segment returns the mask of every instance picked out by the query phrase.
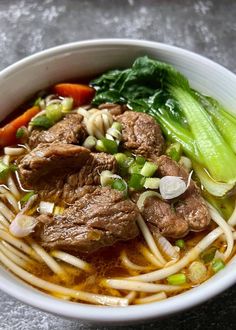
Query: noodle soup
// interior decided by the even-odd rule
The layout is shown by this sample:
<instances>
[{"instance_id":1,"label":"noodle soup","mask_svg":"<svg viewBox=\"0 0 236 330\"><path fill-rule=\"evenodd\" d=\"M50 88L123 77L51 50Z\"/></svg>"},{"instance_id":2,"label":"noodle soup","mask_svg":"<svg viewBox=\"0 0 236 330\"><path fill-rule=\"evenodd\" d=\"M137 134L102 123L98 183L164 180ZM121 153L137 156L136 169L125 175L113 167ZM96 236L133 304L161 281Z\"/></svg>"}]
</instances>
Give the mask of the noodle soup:
<instances>
[{"instance_id":1,"label":"noodle soup","mask_svg":"<svg viewBox=\"0 0 236 330\"><path fill-rule=\"evenodd\" d=\"M221 125L223 118L228 127L235 126L236 119L222 108L216 101L191 89L183 76L167 64L144 57L136 60L131 69L111 71L85 85L74 83L64 83L53 86L30 101L22 113L0 129L0 144L3 149L0 166L1 191L0 214L0 262L19 277L31 285L59 298L72 301L113 306L123 306L148 303L165 299L199 285L221 270L234 254L234 229L236 218L234 207L234 189L236 175L233 163L236 159L233 136ZM232 162L232 167L225 171L224 162Z\"/></svg>"}]
</instances>

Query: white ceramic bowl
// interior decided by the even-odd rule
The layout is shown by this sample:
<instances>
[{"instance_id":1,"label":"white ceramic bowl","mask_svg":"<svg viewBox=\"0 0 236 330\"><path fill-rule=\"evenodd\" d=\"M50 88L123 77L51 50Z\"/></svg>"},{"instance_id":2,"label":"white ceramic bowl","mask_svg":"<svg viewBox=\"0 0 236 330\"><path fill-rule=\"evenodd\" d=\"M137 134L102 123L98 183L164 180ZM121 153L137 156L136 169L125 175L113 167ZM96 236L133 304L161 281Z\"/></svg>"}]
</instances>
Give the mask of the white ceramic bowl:
<instances>
[{"instance_id":1,"label":"white ceramic bowl","mask_svg":"<svg viewBox=\"0 0 236 330\"><path fill-rule=\"evenodd\" d=\"M4 118L9 113L37 91L60 81L87 76L93 76L109 69L129 66L137 56L146 54L155 58L172 64L185 75L189 78L191 85L198 90L206 93L218 99L230 110L236 112L236 100L235 96L236 86L236 76L221 66L203 57L188 51L168 45L152 42L136 40L113 39L111 40L97 40L78 42L64 45L41 52L20 61L4 70L0 74L0 119ZM236 258L227 267L202 285L187 292L160 302L144 305L121 308L95 306L59 300L41 292L26 284L3 268L0 268L0 288L7 293L24 302L40 309L62 316L103 324L122 324L142 322L162 317L191 307L209 299L232 285L236 282Z\"/></svg>"}]
</instances>

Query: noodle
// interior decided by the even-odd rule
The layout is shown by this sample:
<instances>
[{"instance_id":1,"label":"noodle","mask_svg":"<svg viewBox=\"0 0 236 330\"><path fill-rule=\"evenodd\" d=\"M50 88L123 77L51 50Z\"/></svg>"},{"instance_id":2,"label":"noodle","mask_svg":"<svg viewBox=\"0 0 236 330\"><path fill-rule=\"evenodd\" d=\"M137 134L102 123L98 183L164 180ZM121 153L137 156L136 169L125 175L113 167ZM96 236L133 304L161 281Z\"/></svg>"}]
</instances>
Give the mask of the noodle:
<instances>
[{"instance_id":1,"label":"noodle","mask_svg":"<svg viewBox=\"0 0 236 330\"><path fill-rule=\"evenodd\" d=\"M163 300L167 298L167 296L165 292L162 292L152 295L142 298L136 298L134 301L135 304L144 304L158 301Z\"/></svg>"},{"instance_id":2,"label":"noodle","mask_svg":"<svg viewBox=\"0 0 236 330\"><path fill-rule=\"evenodd\" d=\"M10 223L14 218L15 217L13 213L5 204L0 201L0 212Z\"/></svg>"},{"instance_id":3,"label":"noodle","mask_svg":"<svg viewBox=\"0 0 236 330\"><path fill-rule=\"evenodd\" d=\"M18 203L16 199L13 195L13 194L8 191L5 187L1 186L0 187L0 192L2 195L2 197L6 197L9 203L13 207L15 212L17 213L19 212L19 208Z\"/></svg>"},{"instance_id":4,"label":"noodle","mask_svg":"<svg viewBox=\"0 0 236 330\"><path fill-rule=\"evenodd\" d=\"M121 256L121 261L123 265L129 269L133 270L144 271L150 270L150 266L141 266L136 264L129 260L125 251L122 251Z\"/></svg>"},{"instance_id":5,"label":"noodle","mask_svg":"<svg viewBox=\"0 0 236 330\"><path fill-rule=\"evenodd\" d=\"M187 287L185 286L177 286L171 285L157 284L140 282L136 281L132 281L120 279L105 279L101 281L104 286L106 286L111 287L115 289L126 290L131 290L145 292L156 292L160 291L171 292L181 291Z\"/></svg>"},{"instance_id":6,"label":"noodle","mask_svg":"<svg viewBox=\"0 0 236 330\"><path fill-rule=\"evenodd\" d=\"M22 259L17 256L13 253L0 243L0 251L1 251L11 260L16 264L21 267L25 269L27 269L28 264Z\"/></svg>"},{"instance_id":7,"label":"noodle","mask_svg":"<svg viewBox=\"0 0 236 330\"><path fill-rule=\"evenodd\" d=\"M219 226L222 230L225 235L227 243L227 248L224 254L224 259L226 259L230 256L233 249L234 241L232 231L230 227L227 223L220 215L215 208L213 208L211 204L207 203L212 218Z\"/></svg>"},{"instance_id":8,"label":"noodle","mask_svg":"<svg viewBox=\"0 0 236 330\"><path fill-rule=\"evenodd\" d=\"M56 258L61 260L74 266L85 271L90 272L91 270L91 266L86 262L70 254L66 253L62 251L53 250L52 252L51 250L51 255Z\"/></svg>"},{"instance_id":9,"label":"noodle","mask_svg":"<svg viewBox=\"0 0 236 330\"><path fill-rule=\"evenodd\" d=\"M49 268L61 278L64 279L66 276L66 274L62 267L47 253L44 249L31 239L29 238L27 239L32 248L38 255L47 265Z\"/></svg>"},{"instance_id":10,"label":"noodle","mask_svg":"<svg viewBox=\"0 0 236 330\"><path fill-rule=\"evenodd\" d=\"M141 216L140 214L137 219L138 224L141 231L144 237L147 244L154 255L162 265L166 263L166 261L159 251L153 238L150 232L150 231Z\"/></svg>"},{"instance_id":11,"label":"noodle","mask_svg":"<svg viewBox=\"0 0 236 330\"><path fill-rule=\"evenodd\" d=\"M89 293L66 288L49 282L41 279L24 270L18 266L10 260L0 251L0 258L1 262L15 274L22 279L32 285L39 288L50 292L57 293L79 300L97 304L112 306L127 306L129 302L128 303L128 299L124 298L114 297L103 295Z\"/></svg>"},{"instance_id":12,"label":"noodle","mask_svg":"<svg viewBox=\"0 0 236 330\"><path fill-rule=\"evenodd\" d=\"M188 264L196 259L202 251L203 251L215 241L222 233L222 228L218 227L211 232L205 237L181 259L173 265L162 269L158 270L145 274L126 278L128 280L132 280L137 281L135 280L146 282L151 282L160 280L165 278L176 273L188 265Z\"/></svg>"}]
</instances>

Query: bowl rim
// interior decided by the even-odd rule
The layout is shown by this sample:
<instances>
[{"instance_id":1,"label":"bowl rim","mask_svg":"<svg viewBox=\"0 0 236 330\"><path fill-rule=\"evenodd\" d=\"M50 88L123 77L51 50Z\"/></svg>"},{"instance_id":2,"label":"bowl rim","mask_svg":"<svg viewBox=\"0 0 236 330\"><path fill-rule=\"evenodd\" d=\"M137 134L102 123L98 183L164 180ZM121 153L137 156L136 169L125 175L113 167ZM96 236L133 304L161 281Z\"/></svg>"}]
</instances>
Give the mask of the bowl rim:
<instances>
[{"instance_id":1,"label":"bowl rim","mask_svg":"<svg viewBox=\"0 0 236 330\"><path fill-rule=\"evenodd\" d=\"M11 278L0 276L0 289L21 301L41 310L69 318L77 319L104 324L121 324L144 321L148 320L155 319L185 310L201 303L215 296L236 283L236 270L228 271L229 264L224 270L214 276L214 281L209 280L201 285L186 292L159 302L155 302L148 304L123 307L103 307L65 301L55 298L43 293L36 289L34 289L29 285L19 281L12 281ZM209 66L220 72L229 79L236 79L236 75L224 67L209 59L203 56L182 48L157 42L137 39L115 39L96 39L73 42L64 44L41 51L20 60L4 69L0 73L0 79L4 79L16 71L32 64L39 60L49 57L62 54L81 48L112 46L137 46L169 51L180 55L183 54L189 57L194 61L199 61L209 67ZM233 260L230 264L235 262Z\"/></svg>"}]
</instances>

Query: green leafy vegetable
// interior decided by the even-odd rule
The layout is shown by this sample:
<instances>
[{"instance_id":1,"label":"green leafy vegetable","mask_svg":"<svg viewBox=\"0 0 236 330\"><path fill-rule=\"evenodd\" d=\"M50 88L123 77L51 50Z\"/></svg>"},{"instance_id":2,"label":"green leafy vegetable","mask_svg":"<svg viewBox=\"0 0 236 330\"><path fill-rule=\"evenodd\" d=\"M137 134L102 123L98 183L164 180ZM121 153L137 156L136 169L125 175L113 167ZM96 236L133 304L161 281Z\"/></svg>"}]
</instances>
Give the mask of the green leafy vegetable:
<instances>
[{"instance_id":1,"label":"green leafy vegetable","mask_svg":"<svg viewBox=\"0 0 236 330\"><path fill-rule=\"evenodd\" d=\"M124 70L118 70L110 71L92 82L97 91L93 103L97 105L104 102L127 103L134 111L145 112L153 116L159 123L164 133L169 140L180 143L186 155L196 162L201 169L205 168L214 182L214 185L206 184L205 189L210 188L212 194L217 196L228 193L236 183L236 141L236 118L232 115L226 112L218 103L210 98L205 97L193 91L189 85L188 80L172 66L149 58L145 56L137 59L131 68Z\"/></svg>"}]
</instances>

